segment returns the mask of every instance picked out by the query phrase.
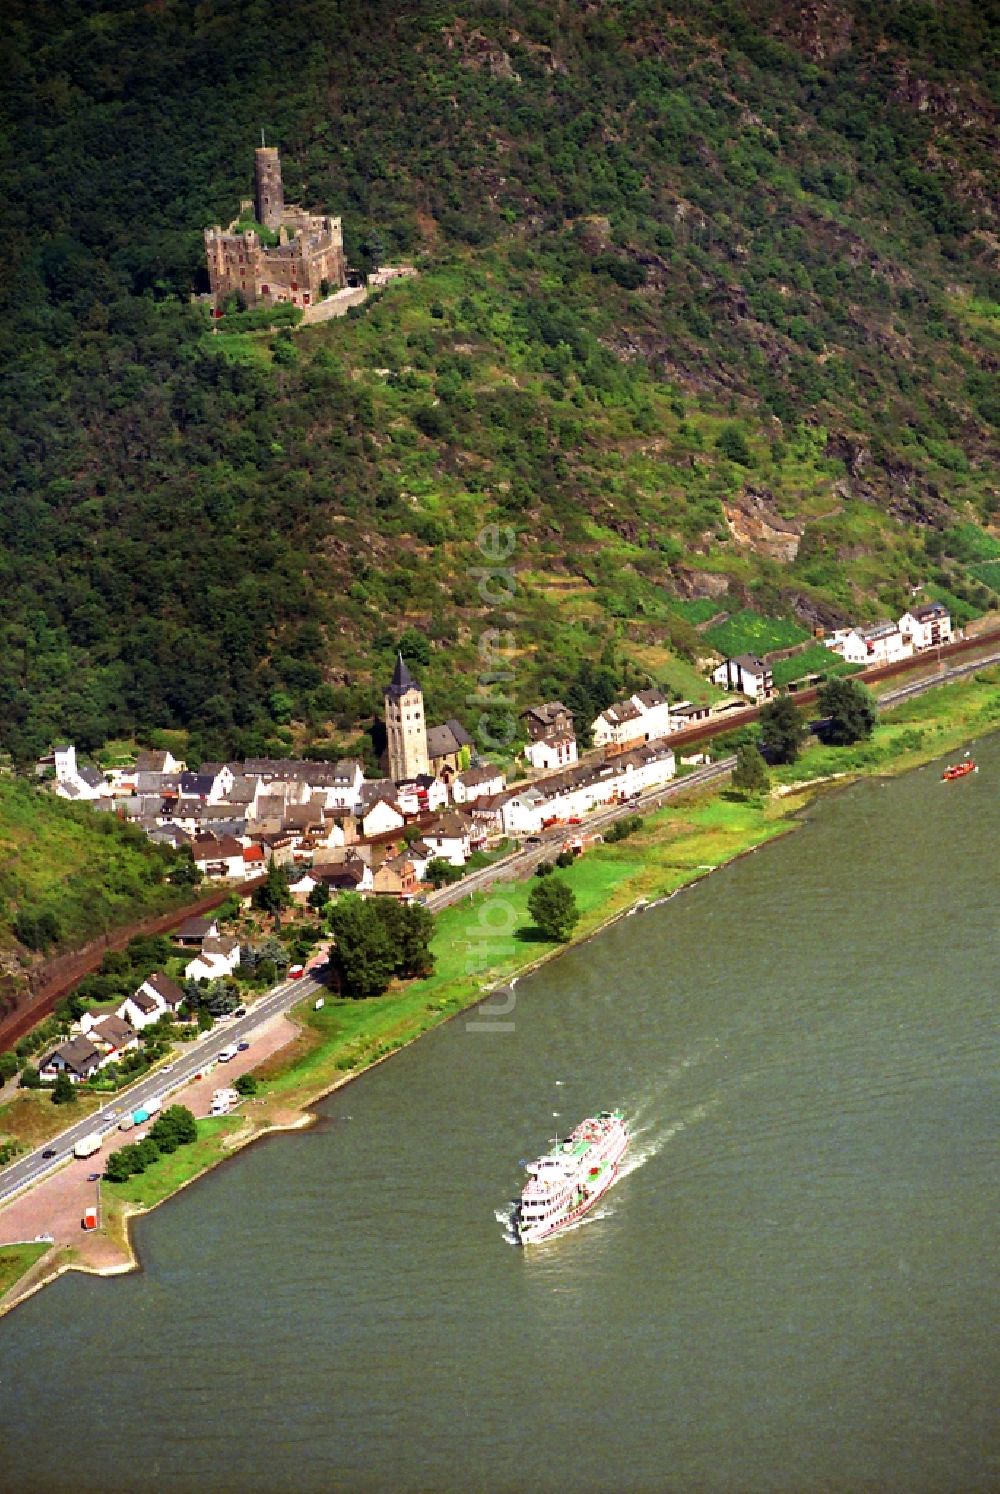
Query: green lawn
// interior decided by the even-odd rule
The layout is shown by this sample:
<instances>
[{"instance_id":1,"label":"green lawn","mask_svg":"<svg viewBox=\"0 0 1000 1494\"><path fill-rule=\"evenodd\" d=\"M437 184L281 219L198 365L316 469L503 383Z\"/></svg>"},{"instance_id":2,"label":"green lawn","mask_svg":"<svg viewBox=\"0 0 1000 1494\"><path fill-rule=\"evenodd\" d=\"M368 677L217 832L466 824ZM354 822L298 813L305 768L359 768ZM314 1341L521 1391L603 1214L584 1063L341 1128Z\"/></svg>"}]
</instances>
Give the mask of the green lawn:
<instances>
[{"instance_id":1,"label":"green lawn","mask_svg":"<svg viewBox=\"0 0 1000 1494\"><path fill-rule=\"evenodd\" d=\"M149 1209L175 1192L187 1182L222 1158L225 1153L224 1140L243 1123L239 1115L202 1119L198 1121L198 1138L194 1143L178 1148L174 1153L161 1156L153 1166L123 1183L102 1182L101 1189L104 1203L128 1204Z\"/></svg>"},{"instance_id":2,"label":"green lawn","mask_svg":"<svg viewBox=\"0 0 1000 1494\"><path fill-rule=\"evenodd\" d=\"M49 1242L32 1242L30 1243L6 1245L0 1247L0 1302L15 1284L52 1246Z\"/></svg>"},{"instance_id":3,"label":"green lawn","mask_svg":"<svg viewBox=\"0 0 1000 1494\"><path fill-rule=\"evenodd\" d=\"M776 662L773 667L774 684L778 687L784 686L811 673L833 675L856 672L861 666L847 663L842 657L821 643L817 644L792 657Z\"/></svg>"},{"instance_id":4,"label":"green lawn","mask_svg":"<svg viewBox=\"0 0 1000 1494\"><path fill-rule=\"evenodd\" d=\"M808 630L791 620L766 617L747 608L734 614L724 622L707 630L703 636L712 647L728 657L749 653L758 655L771 651L790 647L809 638Z\"/></svg>"}]
</instances>

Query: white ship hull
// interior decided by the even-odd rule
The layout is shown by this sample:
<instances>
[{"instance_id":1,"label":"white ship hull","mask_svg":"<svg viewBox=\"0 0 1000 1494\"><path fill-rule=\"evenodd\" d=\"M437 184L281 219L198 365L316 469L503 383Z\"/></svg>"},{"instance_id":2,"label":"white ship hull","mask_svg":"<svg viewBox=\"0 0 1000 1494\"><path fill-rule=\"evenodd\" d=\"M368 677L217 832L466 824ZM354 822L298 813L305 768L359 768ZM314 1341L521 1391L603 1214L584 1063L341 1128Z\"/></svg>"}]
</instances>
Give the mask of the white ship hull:
<instances>
[{"instance_id":1,"label":"white ship hull","mask_svg":"<svg viewBox=\"0 0 1000 1494\"><path fill-rule=\"evenodd\" d=\"M630 1137L623 1118L617 1114L605 1112L598 1116L582 1122L558 1148L528 1165L529 1180L515 1209L513 1224L519 1243L523 1245L539 1243L572 1227L591 1211L616 1180Z\"/></svg>"}]
</instances>

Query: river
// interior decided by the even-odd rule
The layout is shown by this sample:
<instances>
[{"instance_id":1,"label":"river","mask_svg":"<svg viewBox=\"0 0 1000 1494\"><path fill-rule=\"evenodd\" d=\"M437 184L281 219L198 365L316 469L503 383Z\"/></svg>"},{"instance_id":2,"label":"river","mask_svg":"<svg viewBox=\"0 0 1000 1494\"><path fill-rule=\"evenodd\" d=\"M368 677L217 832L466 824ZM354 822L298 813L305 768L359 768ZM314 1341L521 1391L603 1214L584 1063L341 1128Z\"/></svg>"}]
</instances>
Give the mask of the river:
<instances>
[{"instance_id":1,"label":"river","mask_svg":"<svg viewBox=\"0 0 1000 1494\"><path fill-rule=\"evenodd\" d=\"M944 786L938 764L892 782L859 784L816 804L804 829L650 911L629 918L518 984L511 1031L481 1030L461 1017L323 1103L318 1127L255 1146L142 1222L135 1231L143 1272L118 1280L66 1276L0 1322L0 1487L21 1490L372 1490L973 1491L999 1488L996 1216L998 874L1000 737L976 745L981 773ZM629 1168L594 1215L569 1235L525 1252L504 1241L503 1208L519 1185L519 1163L587 1112L623 1104L637 1133Z\"/></svg>"}]
</instances>

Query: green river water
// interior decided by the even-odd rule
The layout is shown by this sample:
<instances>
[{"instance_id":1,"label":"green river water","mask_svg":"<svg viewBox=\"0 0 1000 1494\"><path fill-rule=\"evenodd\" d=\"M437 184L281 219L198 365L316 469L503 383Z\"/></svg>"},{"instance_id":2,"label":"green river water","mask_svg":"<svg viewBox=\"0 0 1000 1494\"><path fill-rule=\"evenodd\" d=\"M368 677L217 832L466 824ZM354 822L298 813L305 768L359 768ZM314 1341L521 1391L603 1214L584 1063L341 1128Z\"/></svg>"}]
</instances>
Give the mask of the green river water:
<instances>
[{"instance_id":1,"label":"green river water","mask_svg":"<svg viewBox=\"0 0 1000 1494\"><path fill-rule=\"evenodd\" d=\"M322 1104L319 1127L261 1143L138 1224L142 1273L113 1281L67 1276L0 1322L0 1488L15 1490L392 1490L963 1491L999 1489L996 1203L998 870L1000 737L977 745L980 774L943 786L939 764L890 783L863 783L818 804L804 829L650 911L631 917L518 984L511 1031L488 1031L461 1017ZM504 1240L503 1208L520 1184L520 1163L587 1112L623 1105L637 1134L626 1173L582 1227L525 1252Z\"/></svg>"}]
</instances>

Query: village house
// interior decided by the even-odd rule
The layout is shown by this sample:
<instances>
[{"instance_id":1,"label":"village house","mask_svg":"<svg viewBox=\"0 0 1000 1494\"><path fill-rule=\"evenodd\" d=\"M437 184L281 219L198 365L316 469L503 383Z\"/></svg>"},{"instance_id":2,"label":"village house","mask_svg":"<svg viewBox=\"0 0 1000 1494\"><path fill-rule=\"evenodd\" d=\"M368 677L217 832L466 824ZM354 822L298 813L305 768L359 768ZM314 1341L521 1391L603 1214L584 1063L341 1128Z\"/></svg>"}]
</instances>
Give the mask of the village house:
<instances>
[{"instance_id":1,"label":"village house","mask_svg":"<svg viewBox=\"0 0 1000 1494\"><path fill-rule=\"evenodd\" d=\"M199 946L206 937L218 935L219 930L217 921L209 917L189 917L174 931L171 937L177 942L186 946Z\"/></svg>"},{"instance_id":2,"label":"village house","mask_svg":"<svg viewBox=\"0 0 1000 1494\"><path fill-rule=\"evenodd\" d=\"M423 843L432 851L432 859L442 859L457 867L464 866L471 852L471 822L468 816L451 813L442 816L420 830Z\"/></svg>"},{"instance_id":3,"label":"village house","mask_svg":"<svg viewBox=\"0 0 1000 1494\"><path fill-rule=\"evenodd\" d=\"M872 624L856 627L847 632L837 650L848 663L864 665L876 665L896 662L912 653L913 646L910 640L904 638L897 624L887 620L881 620Z\"/></svg>"},{"instance_id":4,"label":"village house","mask_svg":"<svg viewBox=\"0 0 1000 1494\"><path fill-rule=\"evenodd\" d=\"M80 1083L91 1078L100 1067L102 1054L87 1036L80 1035L62 1044L40 1062L38 1070L40 1077L46 1081L55 1079L65 1071L72 1083Z\"/></svg>"},{"instance_id":5,"label":"village house","mask_svg":"<svg viewBox=\"0 0 1000 1494\"><path fill-rule=\"evenodd\" d=\"M413 864L406 852L384 860L373 875L371 890L375 896L390 896L405 900L412 898L419 888Z\"/></svg>"},{"instance_id":6,"label":"village house","mask_svg":"<svg viewBox=\"0 0 1000 1494\"><path fill-rule=\"evenodd\" d=\"M464 804L502 792L506 782L504 773L496 766L488 763L464 771L456 775L451 785L452 798L456 804Z\"/></svg>"},{"instance_id":7,"label":"village house","mask_svg":"<svg viewBox=\"0 0 1000 1494\"><path fill-rule=\"evenodd\" d=\"M449 800L447 786L437 778L427 774L397 785L394 801L406 816L415 816L436 812L447 807Z\"/></svg>"},{"instance_id":8,"label":"village house","mask_svg":"<svg viewBox=\"0 0 1000 1494\"><path fill-rule=\"evenodd\" d=\"M770 665L756 656L745 654L726 660L715 669L712 675L713 681L727 689L739 692L754 701L768 700L774 693L773 672Z\"/></svg>"},{"instance_id":9,"label":"village house","mask_svg":"<svg viewBox=\"0 0 1000 1494\"><path fill-rule=\"evenodd\" d=\"M232 974L240 962L240 949L239 940L231 936L220 936L207 939L203 942L200 953L185 967L184 975L186 979L200 980L213 980Z\"/></svg>"},{"instance_id":10,"label":"village house","mask_svg":"<svg viewBox=\"0 0 1000 1494\"><path fill-rule=\"evenodd\" d=\"M147 772L161 774L181 773L187 765L182 761L178 760L167 750L142 749L137 754L134 773Z\"/></svg>"},{"instance_id":11,"label":"village house","mask_svg":"<svg viewBox=\"0 0 1000 1494\"><path fill-rule=\"evenodd\" d=\"M563 733L528 742L524 749L524 757L535 771L541 773L557 771L574 764L578 761L578 751L575 733Z\"/></svg>"},{"instance_id":12,"label":"village house","mask_svg":"<svg viewBox=\"0 0 1000 1494\"><path fill-rule=\"evenodd\" d=\"M415 876L419 882L425 881L428 863L435 857L435 851L421 838L407 846L407 854L413 866Z\"/></svg>"},{"instance_id":13,"label":"village house","mask_svg":"<svg viewBox=\"0 0 1000 1494\"><path fill-rule=\"evenodd\" d=\"M950 641L952 637L952 625L949 611L942 602L933 601L911 607L899 620L898 627L904 640L909 640L911 648L918 651L939 646Z\"/></svg>"},{"instance_id":14,"label":"village house","mask_svg":"<svg viewBox=\"0 0 1000 1494\"><path fill-rule=\"evenodd\" d=\"M558 734L574 735L574 718L568 708L561 701L553 701L530 707L520 713L520 719L524 724L530 740L536 741L552 737Z\"/></svg>"},{"instance_id":15,"label":"village house","mask_svg":"<svg viewBox=\"0 0 1000 1494\"><path fill-rule=\"evenodd\" d=\"M634 693L629 699L616 702L600 714L592 724L594 746L622 751L642 743L659 739L669 734L674 727L671 721L669 704L665 695L654 689Z\"/></svg>"},{"instance_id":16,"label":"village house","mask_svg":"<svg viewBox=\"0 0 1000 1494\"><path fill-rule=\"evenodd\" d=\"M392 800L378 797L364 813L362 820L362 831L365 837L369 838L402 829L405 824L405 816L399 805Z\"/></svg>"},{"instance_id":17,"label":"village house","mask_svg":"<svg viewBox=\"0 0 1000 1494\"><path fill-rule=\"evenodd\" d=\"M86 1035L93 1044L100 1050L101 1056L99 1067L105 1067L110 1063L118 1061L124 1053L139 1048L139 1037L130 1023L114 1015L108 1015L98 1020L87 1030Z\"/></svg>"},{"instance_id":18,"label":"village house","mask_svg":"<svg viewBox=\"0 0 1000 1494\"><path fill-rule=\"evenodd\" d=\"M528 708L520 714L529 738L523 754L535 772L557 771L575 763L579 759L572 714L562 702L555 701Z\"/></svg>"},{"instance_id":19,"label":"village house","mask_svg":"<svg viewBox=\"0 0 1000 1494\"><path fill-rule=\"evenodd\" d=\"M192 854L196 865L207 879L241 880L243 876L244 864L244 847L231 836L196 838L192 846Z\"/></svg>"},{"instance_id":20,"label":"village house","mask_svg":"<svg viewBox=\"0 0 1000 1494\"><path fill-rule=\"evenodd\" d=\"M711 707L707 704L698 704L685 700L673 703L670 708L671 714L676 730L682 730L700 721L709 719L711 712Z\"/></svg>"},{"instance_id":21,"label":"village house","mask_svg":"<svg viewBox=\"0 0 1000 1494\"><path fill-rule=\"evenodd\" d=\"M161 1011L175 1017L184 1000L184 993L176 983L162 972L156 972L147 977L138 988L139 992L151 997L159 1004ZM214 925L215 933L205 936L209 938L219 937Z\"/></svg>"},{"instance_id":22,"label":"village house","mask_svg":"<svg viewBox=\"0 0 1000 1494\"><path fill-rule=\"evenodd\" d=\"M322 881L333 895L345 892L365 893L372 890L373 877L370 865L358 858L338 862L326 863L313 867L310 874L316 881Z\"/></svg>"},{"instance_id":23,"label":"village house","mask_svg":"<svg viewBox=\"0 0 1000 1494\"><path fill-rule=\"evenodd\" d=\"M544 797L538 788L533 786L525 789L511 790L500 796L500 812L503 831L506 835L515 836L535 834L541 829Z\"/></svg>"},{"instance_id":24,"label":"village house","mask_svg":"<svg viewBox=\"0 0 1000 1494\"><path fill-rule=\"evenodd\" d=\"M505 800L505 794L495 794L487 797L480 797L469 804L468 811L476 831L474 842L481 838L484 845L503 836L503 807Z\"/></svg>"},{"instance_id":25,"label":"village house","mask_svg":"<svg viewBox=\"0 0 1000 1494\"><path fill-rule=\"evenodd\" d=\"M115 1011L115 1016L128 1023L138 1032L154 1024L164 1015L166 1008L159 998L149 990L144 988L145 984L123 1000Z\"/></svg>"}]
</instances>

